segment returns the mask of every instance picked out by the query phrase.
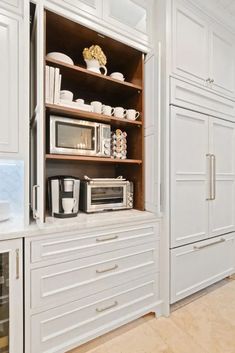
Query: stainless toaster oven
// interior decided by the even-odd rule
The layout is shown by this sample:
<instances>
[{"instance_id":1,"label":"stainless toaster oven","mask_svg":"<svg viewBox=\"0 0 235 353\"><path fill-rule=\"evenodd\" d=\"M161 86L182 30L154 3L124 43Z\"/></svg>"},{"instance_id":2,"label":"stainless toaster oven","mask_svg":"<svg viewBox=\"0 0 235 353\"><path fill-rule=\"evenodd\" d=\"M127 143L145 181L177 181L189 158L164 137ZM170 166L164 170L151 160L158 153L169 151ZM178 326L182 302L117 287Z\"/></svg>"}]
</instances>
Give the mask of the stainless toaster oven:
<instances>
[{"instance_id":1,"label":"stainless toaster oven","mask_svg":"<svg viewBox=\"0 0 235 353\"><path fill-rule=\"evenodd\" d=\"M101 179L92 179L88 178L85 180L81 181L80 192L80 206L81 210L88 213L106 211L110 210L133 209L133 183L122 178L112 179L107 178Z\"/></svg>"}]
</instances>

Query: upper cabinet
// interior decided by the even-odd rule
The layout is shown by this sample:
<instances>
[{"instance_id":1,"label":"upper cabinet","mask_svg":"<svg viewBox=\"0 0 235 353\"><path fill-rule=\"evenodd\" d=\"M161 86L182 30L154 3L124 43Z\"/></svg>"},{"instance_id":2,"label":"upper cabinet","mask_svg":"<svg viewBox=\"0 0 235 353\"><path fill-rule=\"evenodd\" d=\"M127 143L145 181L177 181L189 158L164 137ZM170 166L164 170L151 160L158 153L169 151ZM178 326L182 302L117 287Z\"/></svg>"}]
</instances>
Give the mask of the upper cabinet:
<instances>
[{"instance_id":1,"label":"upper cabinet","mask_svg":"<svg viewBox=\"0 0 235 353\"><path fill-rule=\"evenodd\" d=\"M22 14L23 10L23 0L1 0L1 4L0 7L10 11L17 14Z\"/></svg>"},{"instance_id":2,"label":"upper cabinet","mask_svg":"<svg viewBox=\"0 0 235 353\"><path fill-rule=\"evenodd\" d=\"M138 49L143 50L144 46L147 48L146 52L150 46L151 30L152 26L151 19L152 10L154 5L154 0L72 0L44 0L47 8L53 11L60 12L60 9L65 9L71 12L71 18L77 19L73 14L75 13L80 16L79 21L84 25L109 36L113 36L117 39L133 46L137 43L138 44L144 45Z\"/></svg>"},{"instance_id":3,"label":"upper cabinet","mask_svg":"<svg viewBox=\"0 0 235 353\"><path fill-rule=\"evenodd\" d=\"M224 95L235 97L235 37L221 26L216 24L204 14L190 6L185 1L179 0L175 0L173 4L172 39L172 68L173 74L181 76L195 82Z\"/></svg>"},{"instance_id":4,"label":"upper cabinet","mask_svg":"<svg viewBox=\"0 0 235 353\"><path fill-rule=\"evenodd\" d=\"M148 35L148 27L150 23L149 18L150 13L149 13L148 9L150 5L150 2L145 0L118 0L120 1L112 0L103 0L103 9L104 19L113 26L142 39L146 41L148 40L147 33Z\"/></svg>"},{"instance_id":5,"label":"upper cabinet","mask_svg":"<svg viewBox=\"0 0 235 353\"><path fill-rule=\"evenodd\" d=\"M195 14L190 11L186 8L182 6L179 2L175 2L172 30L173 46L173 70L175 73L203 84L208 77L209 65L209 51L208 30L206 22Z\"/></svg>"},{"instance_id":6,"label":"upper cabinet","mask_svg":"<svg viewBox=\"0 0 235 353\"><path fill-rule=\"evenodd\" d=\"M17 153L18 151L18 143L19 135L18 137L19 107L19 98L18 100L19 88L18 74L19 68L19 57L18 48L19 32L18 21L0 10L0 45L1 49L0 62L0 78L1 76L0 95L0 152Z\"/></svg>"},{"instance_id":7,"label":"upper cabinet","mask_svg":"<svg viewBox=\"0 0 235 353\"><path fill-rule=\"evenodd\" d=\"M212 84L213 89L214 89L225 94L235 96L235 49L234 51L235 43L235 38L229 33L218 26L215 25L210 28L210 76L213 81Z\"/></svg>"},{"instance_id":8,"label":"upper cabinet","mask_svg":"<svg viewBox=\"0 0 235 353\"><path fill-rule=\"evenodd\" d=\"M53 2L58 5L58 4L67 8L72 11L75 11L86 16L87 15L92 15L97 17L101 17L102 15L102 1L98 0L50 0Z\"/></svg>"}]
</instances>

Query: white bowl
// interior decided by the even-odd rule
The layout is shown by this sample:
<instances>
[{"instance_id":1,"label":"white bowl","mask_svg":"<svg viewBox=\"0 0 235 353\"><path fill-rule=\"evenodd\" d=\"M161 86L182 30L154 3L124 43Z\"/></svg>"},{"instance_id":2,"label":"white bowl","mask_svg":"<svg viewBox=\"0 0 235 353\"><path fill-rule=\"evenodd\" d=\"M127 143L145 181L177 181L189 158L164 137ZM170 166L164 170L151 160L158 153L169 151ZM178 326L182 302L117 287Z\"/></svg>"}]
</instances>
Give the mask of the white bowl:
<instances>
[{"instance_id":1,"label":"white bowl","mask_svg":"<svg viewBox=\"0 0 235 353\"><path fill-rule=\"evenodd\" d=\"M110 74L110 77L121 81L124 81L125 79L122 73L118 72L114 72Z\"/></svg>"},{"instance_id":2,"label":"white bowl","mask_svg":"<svg viewBox=\"0 0 235 353\"><path fill-rule=\"evenodd\" d=\"M74 65L74 63L72 59L67 55L59 52L52 52L47 54L47 58L50 58L56 60L72 65Z\"/></svg>"},{"instance_id":3,"label":"white bowl","mask_svg":"<svg viewBox=\"0 0 235 353\"><path fill-rule=\"evenodd\" d=\"M60 99L63 100L69 101L73 101L73 93L71 91L67 90L61 90L60 93Z\"/></svg>"}]
</instances>

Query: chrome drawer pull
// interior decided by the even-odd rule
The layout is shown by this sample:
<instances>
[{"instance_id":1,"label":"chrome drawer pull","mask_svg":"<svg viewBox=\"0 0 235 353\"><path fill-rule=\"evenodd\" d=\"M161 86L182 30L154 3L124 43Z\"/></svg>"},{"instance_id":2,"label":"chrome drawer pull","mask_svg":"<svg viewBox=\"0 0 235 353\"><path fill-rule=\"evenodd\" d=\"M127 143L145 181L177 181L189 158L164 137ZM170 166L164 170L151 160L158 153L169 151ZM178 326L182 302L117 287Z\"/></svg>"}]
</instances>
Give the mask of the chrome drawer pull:
<instances>
[{"instance_id":1,"label":"chrome drawer pull","mask_svg":"<svg viewBox=\"0 0 235 353\"><path fill-rule=\"evenodd\" d=\"M200 250L204 248L205 248L218 244L222 243L226 241L224 238L221 238L221 239L212 243L204 245L198 246L194 246L195 251L196 250Z\"/></svg>"},{"instance_id":2,"label":"chrome drawer pull","mask_svg":"<svg viewBox=\"0 0 235 353\"><path fill-rule=\"evenodd\" d=\"M96 238L96 242L103 242L113 240L118 239L118 235L113 235L115 236L105 237Z\"/></svg>"},{"instance_id":3,"label":"chrome drawer pull","mask_svg":"<svg viewBox=\"0 0 235 353\"><path fill-rule=\"evenodd\" d=\"M107 272L114 270L118 268L118 266L116 263L115 265L109 268L100 270L96 270L96 273L99 274Z\"/></svg>"},{"instance_id":4,"label":"chrome drawer pull","mask_svg":"<svg viewBox=\"0 0 235 353\"><path fill-rule=\"evenodd\" d=\"M100 313L115 307L119 304L118 303L116 300L114 303L106 307L100 308L96 308L96 312Z\"/></svg>"}]
</instances>

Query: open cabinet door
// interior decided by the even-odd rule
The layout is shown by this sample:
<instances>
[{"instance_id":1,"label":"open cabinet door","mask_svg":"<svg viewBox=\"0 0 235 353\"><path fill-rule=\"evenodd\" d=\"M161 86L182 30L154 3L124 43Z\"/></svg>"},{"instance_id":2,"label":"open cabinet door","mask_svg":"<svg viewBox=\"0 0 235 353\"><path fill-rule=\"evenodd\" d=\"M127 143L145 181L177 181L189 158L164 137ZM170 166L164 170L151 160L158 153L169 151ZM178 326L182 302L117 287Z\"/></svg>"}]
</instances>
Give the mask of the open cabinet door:
<instances>
[{"instance_id":1,"label":"open cabinet door","mask_svg":"<svg viewBox=\"0 0 235 353\"><path fill-rule=\"evenodd\" d=\"M34 16L30 15L33 21L31 31L31 201L32 215L35 220L40 223L44 222L45 214L45 209L44 205L45 201L45 181L44 177L45 169L45 129L44 106L44 12L42 3L38 3L32 11Z\"/></svg>"}]
</instances>

